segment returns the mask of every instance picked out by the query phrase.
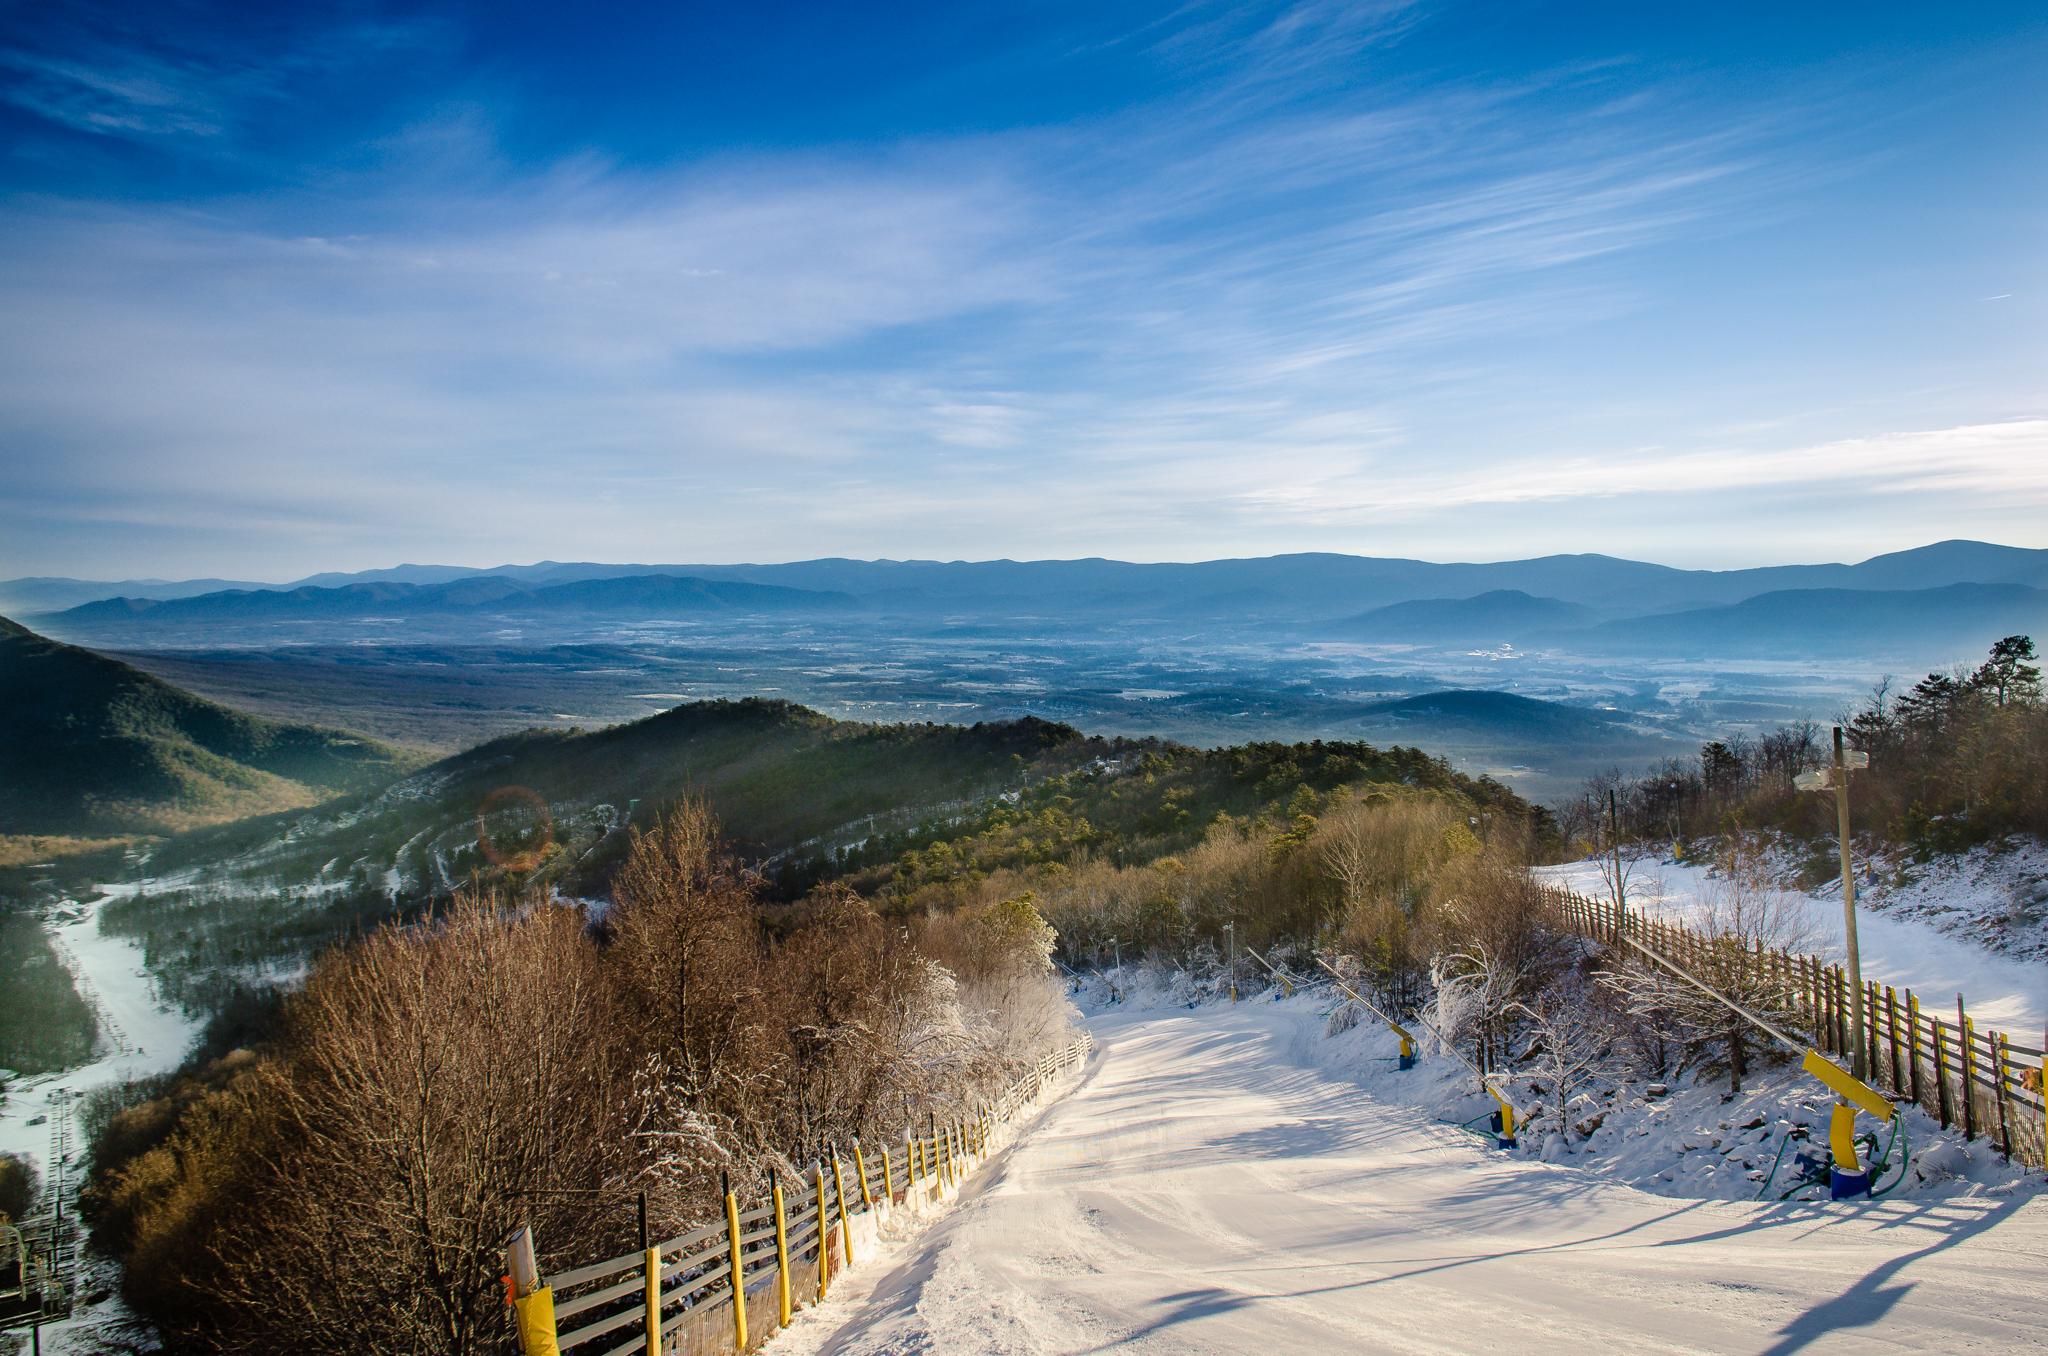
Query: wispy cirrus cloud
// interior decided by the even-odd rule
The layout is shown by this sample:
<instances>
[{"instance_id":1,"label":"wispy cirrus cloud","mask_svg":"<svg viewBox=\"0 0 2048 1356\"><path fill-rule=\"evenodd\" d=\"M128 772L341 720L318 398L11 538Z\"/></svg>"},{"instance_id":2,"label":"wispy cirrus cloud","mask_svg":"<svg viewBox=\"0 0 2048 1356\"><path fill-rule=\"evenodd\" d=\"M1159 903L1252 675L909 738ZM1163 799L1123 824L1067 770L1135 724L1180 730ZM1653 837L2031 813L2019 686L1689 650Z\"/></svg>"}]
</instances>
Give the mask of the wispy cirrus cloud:
<instances>
[{"instance_id":1,"label":"wispy cirrus cloud","mask_svg":"<svg viewBox=\"0 0 2048 1356\"><path fill-rule=\"evenodd\" d=\"M233 537L243 555L204 568L251 575L376 562L379 551L485 560L528 554L772 557L832 552L1199 555L1305 546L1456 554L1457 515L1547 504L1507 554L1614 506L1831 486L1871 503L1916 493L1947 506L2048 504L2038 418L1934 420L1875 403L1832 434L1798 405L1731 405L1713 420L1623 418L1622 404L1671 398L1632 385L1627 341L1684 287L1645 261L1735 237L1785 208L1841 117L1788 94L1704 118L1685 87L1622 61L1520 69L1512 79L1360 81L1359 70L1393 71L1426 6L1197 7L1132 29L1122 45L1182 77L1167 93L1082 120L631 162L593 147L542 157L514 153L493 110L454 98L328 162L299 166L264 189L171 202L16 196L0 204L0 434L18 494L0 522L26 569L100 549L81 533L128 523L137 553ZM67 127L216 143L209 155L246 156L249 120L303 71L435 44L446 26L389 27L339 8L309 30L201 50L102 23L0 53L23 80L5 97ZM1729 437L1743 421L1782 426L1777 441ZM1571 365L1557 357L1592 334L1606 351Z\"/></svg>"},{"instance_id":2,"label":"wispy cirrus cloud","mask_svg":"<svg viewBox=\"0 0 2048 1356\"><path fill-rule=\"evenodd\" d=\"M1482 471L1362 463L1341 474L1309 477L1287 486L1245 490L1242 497L1255 508L1324 524L1394 520L1420 510L1439 512L1477 505L1533 505L1652 496L1681 499L1707 494L1736 496L1800 486L1855 496L1947 495L2048 506L2048 418L2024 418L1938 429L1902 430L1811 445L1774 448L1720 448L1692 451L1638 448L1596 456L1568 454L1487 467Z\"/></svg>"},{"instance_id":3,"label":"wispy cirrus cloud","mask_svg":"<svg viewBox=\"0 0 2048 1356\"><path fill-rule=\"evenodd\" d=\"M201 142L236 138L257 118L283 114L309 81L354 75L446 37L443 26L431 17L392 19L344 0L245 13L224 29L196 5L174 2L144 7L117 3L58 4L15 7L0 47L0 100L54 123L92 135L155 141L175 138Z\"/></svg>"}]
</instances>

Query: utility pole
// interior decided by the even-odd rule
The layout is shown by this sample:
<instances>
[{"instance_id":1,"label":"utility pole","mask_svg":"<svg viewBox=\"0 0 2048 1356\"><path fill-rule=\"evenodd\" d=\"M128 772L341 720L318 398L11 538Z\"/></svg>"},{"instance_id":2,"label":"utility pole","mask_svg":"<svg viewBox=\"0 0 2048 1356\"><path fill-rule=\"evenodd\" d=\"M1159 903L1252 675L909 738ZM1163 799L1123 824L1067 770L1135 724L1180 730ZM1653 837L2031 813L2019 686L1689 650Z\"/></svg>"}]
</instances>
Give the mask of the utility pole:
<instances>
[{"instance_id":1,"label":"utility pole","mask_svg":"<svg viewBox=\"0 0 2048 1356\"><path fill-rule=\"evenodd\" d=\"M1837 725L1833 731L1835 784L1845 927L1845 942L1850 994L1851 1038L1853 1054L1852 1072L1860 1080L1868 1078L1864 1030L1864 991L1861 978L1850 828L1849 769L1845 753L1843 729Z\"/></svg>"},{"instance_id":2,"label":"utility pole","mask_svg":"<svg viewBox=\"0 0 2048 1356\"><path fill-rule=\"evenodd\" d=\"M1798 774L1794 781L1796 789L1814 791L1833 789L1836 797L1844 918L1844 935L1847 973L1852 1073L1860 1080L1868 1078L1868 1058L1864 1038L1865 1012L1856 911L1850 823L1849 786L1850 772L1869 767L1869 754L1845 749L1843 728L1836 726L1833 731L1833 763L1829 769Z\"/></svg>"}]
</instances>

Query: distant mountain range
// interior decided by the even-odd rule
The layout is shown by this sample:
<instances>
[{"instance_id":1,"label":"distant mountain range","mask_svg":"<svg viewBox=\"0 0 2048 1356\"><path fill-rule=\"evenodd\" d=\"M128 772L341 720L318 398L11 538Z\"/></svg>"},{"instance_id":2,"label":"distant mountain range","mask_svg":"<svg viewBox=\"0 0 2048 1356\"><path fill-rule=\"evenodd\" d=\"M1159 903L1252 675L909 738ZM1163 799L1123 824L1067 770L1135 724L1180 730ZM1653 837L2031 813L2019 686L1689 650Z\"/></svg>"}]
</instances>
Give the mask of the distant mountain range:
<instances>
[{"instance_id":1,"label":"distant mountain range","mask_svg":"<svg viewBox=\"0 0 2048 1356\"><path fill-rule=\"evenodd\" d=\"M1955 649L1972 654L2010 630L2041 630L2048 551L1953 540L1850 564L1778 566L1726 571L1684 570L1588 553L1477 565L1314 553L1193 563L1144 564L1106 560L955 562L827 559L771 565L626 565L551 562L491 569L422 565L310 578L290 585L205 588L220 581L101 583L43 578L0 582L0 601L43 608L53 629L93 635L141 626L413 615L527 615L569 618L816 614L889 622L1096 623L1280 628L1294 638L1439 647L1538 645L1596 653L1682 656L1774 652L1916 656Z\"/></svg>"},{"instance_id":2,"label":"distant mountain range","mask_svg":"<svg viewBox=\"0 0 2048 1356\"><path fill-rule=\"evenodd\" d=\"M568 612L670 616L704 612L763 613L799 611L845 611L856 606L850 595L766 585L657 574L602 578L539 586L494 574L465 576L443 583L359 582L336 586L301 586L287 590L237 589L172 599L119 597L77 606L55 615L64 622L87 626L113 621L188 622L340 618L406 614L486 612L506 614Z\"/></svg>"},{"instance_id":3,"label":"distant mountain range","mask_svg":"<svg viewBox=\"0 0 2048 1356\"><path fill-rule=\"evenodd\" d=\"M1735 657L1901 653L1917 647L1973 655L1991 640L2014 633L2048 637L2048 590L2016 584L1968 583L1912 590L1799 589L1762 594L1733 605L1611 621L1585 631L1545 634L1534 639L1590 654L1664 655L1683 652L1698 656Z\"/></svg>"},{"instance_id":4,"label":"distant mountain range","mask_svg":"<svg viewBox=\"0 0 2048 1356\"><path fill-rule=\"evenodd\" d=\"M335 795L381 785L419 761L375 741L334 730L262 720L193 695L115 660L43 637L0 617L0 805L0 834L68 835L166 832L272 811L309 806Z\"/></svg>"}]
</instances>

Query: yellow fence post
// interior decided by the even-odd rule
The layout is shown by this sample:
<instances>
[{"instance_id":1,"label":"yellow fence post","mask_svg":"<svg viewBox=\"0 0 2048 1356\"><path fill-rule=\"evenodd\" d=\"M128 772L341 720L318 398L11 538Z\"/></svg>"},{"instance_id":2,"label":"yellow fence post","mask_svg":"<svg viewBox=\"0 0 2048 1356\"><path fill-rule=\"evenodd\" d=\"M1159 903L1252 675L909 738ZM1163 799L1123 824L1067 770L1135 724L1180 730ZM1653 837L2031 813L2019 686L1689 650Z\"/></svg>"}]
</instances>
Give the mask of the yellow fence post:
<instances>
[{"instance_id":1,"label":"yellow fence post","mask_svg":"<svg viewBox=\"0 0 2048 1356\"><path fill-rule=\"evenodd\" d=\"M552 1289L541 1283L530 1226L521 1226L507 1241L507 1264L508 1302L513 1309L516 1328L524 1356L559 1356Z\"/></svg>"},{"instance_id":2,"label":"yellow fence post","mask_svg":"<svg viewBox=\"0 0 2048 1356\"><path fill-rule=\"evenodd\" d=\"M860 1142L856 1136L853 1141L858 1180L864 1208L871 1212L874 1206L870 1188L864 1154Z\"/></svg>"},{"instance_id":3,"label":"yellow fence post","mask_svg":"<svg viewBox=\"0 0 2048 1356\"><path fill-rule=\"evenodd\" d=\"M747 1325L745 1291L738 1212L736 1198L731 1189L728 1174L722 1174L724 1181L724 1200L728 1231L730 1274L729 1281L732 1294L736 1351L745 1352L749 1346Z\"/></svg>"},{"instance_id":4,"label":"yellow fence post","mask_svg":"<svg viewBox=\"0 0 2048 1356\"><path fill-rule=\"evenodd\" d=\"M778 1269L777 1291L779 1326L786 1328L791 1323L793 1315L793 1300L790 1282L790 1261L788 1244L784 1193L775 1170L771 1165L770 1175Z\"/></svg>"},{"instance_id":5,"label":"yellow fence post","mask_svg":"<svg viewBox=\"0 0 2048 1356\"><path fill-rule=\"evenodd\" d=\"M885 1198L893 1207L895 1199L895 1194L893 1186L893 1173L891 1161L891 1150L885 1149L881 1153L885 1187Z\"/></svg>"},{"instance_id":6,"label":"yellow fence post","mask_svg":"<svg viewBox=\"0 0 2048 1356\"><path fill-rule=\"evenodd\" d=\"M658 1354L661 1348L661 1269L660 1250L658 1246L649 1246L644 1250L643 1259L644 1287L644 1326L647 1352Z\"/></svg>"},{"instance_id":7,"label":"yellow fence post","mask_svg":"<svg viewBox=\"0 0 2048 1356\"><path fill-rule=\"evenodd\" d=\"M834 1146L832 1153L836 1204L838 1213L844 1261L850 1267L854 1261L841 1162Z\"/></svg>"},{"instance_id":8,"label":"yellow fence post","mask_svg":"<svg viewBox=\"0 0 2048 1356\"><path fill-rule=\"evenodd\" d=\"M814 1159L817 1222L818 1274L817 1300L821 1303L827 1298L829 1286L828 1248L830 1228L826 1212L825 1181L821 1163Z\"/></svg>"}]
</instances>

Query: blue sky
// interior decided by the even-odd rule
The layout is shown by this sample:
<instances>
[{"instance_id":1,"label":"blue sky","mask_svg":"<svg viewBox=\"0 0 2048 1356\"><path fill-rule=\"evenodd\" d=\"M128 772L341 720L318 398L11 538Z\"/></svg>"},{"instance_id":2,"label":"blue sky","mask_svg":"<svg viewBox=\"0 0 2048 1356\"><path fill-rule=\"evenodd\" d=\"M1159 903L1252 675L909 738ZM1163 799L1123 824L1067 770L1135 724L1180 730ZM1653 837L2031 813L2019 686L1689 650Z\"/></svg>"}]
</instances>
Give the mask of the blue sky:
<instances>
[{"instance_id":1,"label":"blue sky","mask_svg":"<svg viewBox=\"0 0 2048 1356\"><path fill-rule=\"evenodd\" d=\"M1203 558L1311 549L1472 560L1591 549L1694 566L1847 558L1956 535L2048 547L2048 19L2038 6L1530 4L365 6L0 4L0 574L278 577L415 560L770 560L822 556Z\"/></svg>"}]
</instances>

